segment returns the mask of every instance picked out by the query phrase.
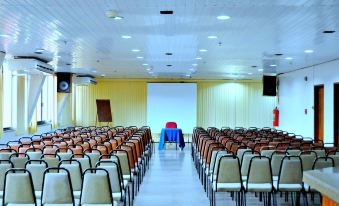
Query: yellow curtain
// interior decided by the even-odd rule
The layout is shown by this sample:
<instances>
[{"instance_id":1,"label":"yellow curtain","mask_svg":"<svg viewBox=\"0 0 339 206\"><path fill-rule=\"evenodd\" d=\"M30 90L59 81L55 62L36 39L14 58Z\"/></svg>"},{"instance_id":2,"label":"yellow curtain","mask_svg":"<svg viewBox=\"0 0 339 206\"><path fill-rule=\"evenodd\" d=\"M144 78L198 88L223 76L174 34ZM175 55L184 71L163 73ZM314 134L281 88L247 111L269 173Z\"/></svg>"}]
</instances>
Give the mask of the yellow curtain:
<instances>
[{"instance_id":1,"label":"yellow curtain","mask_svg":"<svg viewBox=\"0 0 339 206\"><path fill-rule=\"evenodd\" d=\"M96 99L109 99L111 104L112 117L114 126L120 125L125 126L132 126L130 125L141 126L146 125L146 81L125 81L103 80L99 80L97 85L85 86L77 86L75 91L76 95L75 101L76 103L75 121L77 126L84 126L95 125L96 121Z\"/></svg>"},{"instance_id":2,"label":"yellow curtain","mask_svg":"<svg viewBox=\"0 0 339 206\"><path fill-rule=\"evenodd\" d=\"M197 122L198 126L206 127L213 126L220 128L225 126L230 127L235 127L239 126L244 127L249 127L253 126L258 127L272 126L272 111L276 104L276 97L266 97L262 96L262 82L251 82L198 82Z\"/></svg>"}]
</instances>

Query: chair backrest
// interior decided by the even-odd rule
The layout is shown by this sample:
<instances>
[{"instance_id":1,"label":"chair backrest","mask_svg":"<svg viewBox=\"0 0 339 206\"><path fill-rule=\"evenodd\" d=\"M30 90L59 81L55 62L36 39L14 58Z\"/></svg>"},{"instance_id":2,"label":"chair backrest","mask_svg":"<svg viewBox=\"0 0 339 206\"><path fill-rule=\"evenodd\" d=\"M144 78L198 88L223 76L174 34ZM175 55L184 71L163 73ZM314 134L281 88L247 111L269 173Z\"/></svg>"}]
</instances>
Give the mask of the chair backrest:
<instances>
[{"instance_id":1,"label":"chair backrest","mask_svg":"<svg viewBox=\"0 0 339 206\"><path fill-rule=\"evenodd\" d=\"M87 154L90 158L92 167L94 167L97 163L98 162L101 155L101 153L99 150L95 152L91 151L93 152Z\"/></svg>"},{"instance_id":2,"label":"chair backrest","mask_svg":"<svg viewBox=\"0 0 339 206\"><path fill-rule=\"evenodd\" d=\"M42 189L42 185L44 172L48 165L44 160L30 160L26 162L25 167L26 170L30 171L32 178L33 183L35 191L41 191Z\"/></svg>"},{"instance_id":3,"label":"chair backrest","mask_svg":"<svg viewBox=\"0 0 339 206\"><path fill-rule=\"evenodd\" d=\"M50 168L58 167L60 160L61 159L59 155L55 153L56 154L43 154L41 157L41 159L45 161L48 165L49 169Z\"/></svg>"},{"instance_id":4,"label":"chair backrest","mask_svg":"<svg viewBox=\"0 0 339 206\"><path fill-rule=\"evenodd\" d=\"M13 168L13 164L8 160L0 160L0 191L3 191L4 187L4 183L5 175L6 171L12 168Z\"/></svg>"},{"instance_id":5,"label":"chair backrest","mask_svg":"<svg viewBox=\"0 0 339 206\"><path fill-rule=\"evenodd\" d=\"M209 170L210 173L212 173L214 169L217 164L216 165L217 160L217 156L221 154L227 154L227 151L223 150L213 150L211 156L211 160Z\"/></svg>"},{"instance_id":6,"label":"chair backrest","mask_svg":"<svg viewBox=\"0 0 339 206\"><path fill-rule=\"evenodd\" d=\"M286 156L282 159L281 164L281 165L279 173L278 183L278 187L279 189L279 184L302 184L303 173L302 162L301 158L298 156Z\"/></svg>"},{"instance_id":7,"label":"chair backrest","mask_svg":"<svg viewBox=\"0 0 339 206\"><path fill-rule=\"evenodd\" d=\"M167 122L165 127L168 128L177 128L177 123L175 122Z\"/></svg>"},{"instance_id":8,"label":"chair backrest","mask_svg":"<svg viewBox=\"0 0 339 206\"><path fill-rule=\"evenodd\" d=\"M113 205L112 193L110 183L109 174L106 169L99 168L93 169L95 168L91 168L86 170L85 170L83 174L84 178L82 186L81 194L80 199L80 204L109 204ZM95 171L97 173L88 173L91 171ZM96 171L100 171L98 170L105 171L99 173Z\"/></svg>"},{"instance_id":9,"label":"chair backrest","mask_svg":"<svg viewBox=\"0 0 339 206\"><path fill-rule=\"evenodd\" d=\"M131 170L129 164L128 155L129 154L124 152L122 153L117 153L116 156L118 157L120 164L120 165L123 175L127 175L131 176Z\"/></svg>"},{"instance_id":10,"label":"chair backrest","mask_svg":"<svg viewBox=\"0 0 339 206\"><path fill-rule=\"evenodd\" d=\"M254 155L251 151L249 152L248 153L247 151L243 153L242 161L241 162L241 172L242 176L246 176L248 175L249 167L251 159L255 156L260 156L260 155L255 153Z\"/></svg>"},{"instance_id":11,"label":"chair backrest","mask_svg":"<svg viewBox=\"0 0 339 206\"><path fill-rule=\"evenodd\" d=\"M14 168L25 168L25 163L28 159L29 161L29 156L27 154L23 153L15 153L11 155L10 155L9 159L13 164Z\"/></svg>"},{"instance_id":12,"label":"chair backrest","mask_svg":"<svg viewBox=\"0 0 339 206\"><path fill-rule=\"evenodd\" d=\"M320 169L330 167L334 167L334 162L333 158L329 157L317 157L315 161L314 162L312 169Z\"/></svg>"},{"instance_id":13,"label":"chair backrest","mask_svg":"<svg viewBox=\"0 0 339 206\"><path fill-rule=\"evenodd\" d=\"M267 183L272 184L272 173L271 169L270 160L268 157L260 156L255 156L251 158L249 167L248 176L246 184L248 185L248 183Z\"/></svg>"},{"instance_id":14,"label":"chair backrest","mask_svg":"<svg viewBox=\"0 0 339 206\"><path fill-rule=\"evenodd\" d=\"M121 192L122 194L122 186L121 188L122 182L122 177L120 173L118 164L117 163L113 161L109 161L105 160L106 161L101 161L97 163L96 168L101 168L106 170L109 174L111 189L113 193ZM96 173L104 173L104 171L99 171Z\"/></svg>"},{"instance_id":15,"label":"chair backrest","mask_svg":"<svg viewBox=\"0 0 339 206\"><path fill-rule=\"evenodd\" d=\"M3 201L3 205L12 204L32 204L36 205L36 200L34 192L34 188L31 175L29 171L24 169L18 169L14 168L16 169L10 169L5 173L4 188Z\"/></svg>"},{"instance_id":16,"label":"chair backrest","mask_svg":"<svg viewBox=\"0 0 339 206\"><path fill-rule=\"evenodd\" d=\"M281 163L282 159L288 154L287 152L277 151L276 151L272 153L271 160L272 175L274 176L278 176L279 174Z\"/></svg>"},{"instance_id":17,"label":"chair backrest","mask_svg":"<svg viewBox=\"0 0 339 206\"><path fill-rule=\"evenodd\" d=\"M325 157L326 155L326 151L324 148L323 150L319 149L317 150L311 150L314 151L316 154L317 152L317 157Z\"/></svg>"},{"instance_id":18,"label":"chair backrest","mask_svg":"<svg viewBox=\"0 0 339 206\"><path fill-rule=\"evenodd\" d=\"M225 155L221 157L217 168L217 175L216 179L217 183L242 183L242 180L240 168L240 162L238 157L233 155Z\"/></svg>"},{"instance_id":19,"label":"chair backrest","mask_svg":"<svg viewBox=\"0 0 339 206\"><path fill-rule=\"evenodd\" d=\"M82 169L81 164L78 160L74 159L72 160L63 160L59 163L58 167L63 168L65 168L69 173L72 184L73 190L75 191L79 191L81 190L82 180ZM65 172L63 169L61 172Z\"/></svg>"},{"instance_id":20,"label":"chair backrest","mask_svg":"<svg viewBox=\"0 0 339 206\"><path fill-rule=\"evenodd\" d=\"M29 156L30 160L40 160L42 154L42 150L38 149L36 149L32 151L29 149L24 152Z\"/></svg>"},{"instance_id":21,"label":"chair backrest","mask_svg":"<svg viewBox=\"0 0 339 206\"><path fill-rule=\"evenodd\" d=\"M90 157L86 154L82 154L82 157L78 157L79 155L74 154L71 159L73 160L74 159L80 162L82 170L83 173L86 169L92 168L91 161Z\"/></svg>"},{"instance_id":22,"label":"chair backrest","mask_svg":"<svg viewBox=\"0 0 339 206\"><path fill-rule=\"evenodd\" d=\"M312 170L313 165L315 160L316 160L317 156L318 155L314 152L312 151L309 151L305 152L301 152L300 155L299 155L302 161L303 172L304 171Z\"/></svg>"},{"instance_id":23,"label":"chair backrest","mask_svg":"<svg viewBox=\"0 0 339 206\"><path fill-rule=\"evenodd\" d=\"M243 155L245 152L252 151L250 149L238 149L236 154L239 159L240 163L242 160Z\"/></svg>"},{"instance_id":24,"label":"chair backrest","mask_svg":"<svg viewBox=\"0 0 339 206\"><path fill-rule=\"evenodd\" d=\"M49 168L44 172L43 185L41 200L42 205L47 204L73 204L73 206L74 206L74 201L72 185L69 172L66 169L62 168ZM58 172L59 173L53 173L49 172L52 170L57 170Z\"/></svg>"},{"instance_id":25,"label":"chair backrest","mask_svg":"<svg viewBox=\"0 0 339 206\"><path fill-rule=\"evenodd\" d=\"M334 164L336 168L337 167L339 166L339 155L337 154L335 155L328 155L328 157L330 157L334 160Z\"/></svg>"}]
</instances>

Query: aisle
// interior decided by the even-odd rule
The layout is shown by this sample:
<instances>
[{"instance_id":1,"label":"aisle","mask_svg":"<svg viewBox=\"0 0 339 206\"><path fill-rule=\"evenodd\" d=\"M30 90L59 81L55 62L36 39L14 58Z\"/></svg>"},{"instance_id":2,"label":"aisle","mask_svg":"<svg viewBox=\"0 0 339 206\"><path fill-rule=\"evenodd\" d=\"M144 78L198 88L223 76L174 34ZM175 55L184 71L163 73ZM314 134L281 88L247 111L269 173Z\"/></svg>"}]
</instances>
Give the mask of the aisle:
<instances>
[{"instance_id":1,"label":"aisle","mask_svg":"<svg viewBox=\"0 0 339 206\"><path fill-rule=\"evenodd\" d=\"M166 150L158 151L157 148L152 160L149 171L148 170L134 203L135 206L182 206L194 205L197 206L205 206L209 205L209 201L204 192L193 164L190 153L190 145L186 143L186 148L182 151L169 148ZM155 144L156 148L159 145Z\"/></svg>"}]
</instances>

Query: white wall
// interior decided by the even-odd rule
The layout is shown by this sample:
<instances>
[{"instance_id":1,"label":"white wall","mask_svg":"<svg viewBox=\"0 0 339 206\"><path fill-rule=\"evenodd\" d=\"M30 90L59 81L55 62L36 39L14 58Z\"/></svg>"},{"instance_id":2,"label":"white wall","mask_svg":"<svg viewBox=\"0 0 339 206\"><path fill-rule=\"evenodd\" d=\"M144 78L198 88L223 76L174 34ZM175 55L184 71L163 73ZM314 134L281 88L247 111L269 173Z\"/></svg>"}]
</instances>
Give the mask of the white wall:
<instances>
[{"instance_id":1,"label":"white wall","mask_svg":"<svg viewBox=\"0 0 339 206\"><path fill-rule=\"evenodd\" d=\"M302 135L305 137L310 137L314 138L314 112L313 108L314 104L314 86L324 84L324 142L331 143L333 142L334 119L333 113L334 109L334 105L333 91L334 83L339 82L339 60L327 63L284 74L279 76L280 86L279 85L280 105L279 104L280 112L280 129ZM303 113L305 109L309 110L307 114ZM306 75L309 81L303 80Z\"/></svg>"}]
</instances>

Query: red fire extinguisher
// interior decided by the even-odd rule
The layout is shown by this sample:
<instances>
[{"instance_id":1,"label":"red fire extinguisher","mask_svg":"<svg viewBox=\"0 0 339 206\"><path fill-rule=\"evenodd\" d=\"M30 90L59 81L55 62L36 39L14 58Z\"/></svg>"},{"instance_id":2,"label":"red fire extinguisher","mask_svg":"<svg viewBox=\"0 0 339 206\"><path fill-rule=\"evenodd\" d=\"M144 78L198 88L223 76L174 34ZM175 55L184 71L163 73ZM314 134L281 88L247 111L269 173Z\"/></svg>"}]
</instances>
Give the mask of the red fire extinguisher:
<instances>
[{"instance_id":1,"label":"red fire extinguisher","mask_svg":"<svg viewBox=\"0 0 339 206\"><path fill-rule=\"evenodd\" d=\"M273 111L273 127L278 127L279 125L279 110L276 106L275 109Z\"/></svg>"}]
</instances>

